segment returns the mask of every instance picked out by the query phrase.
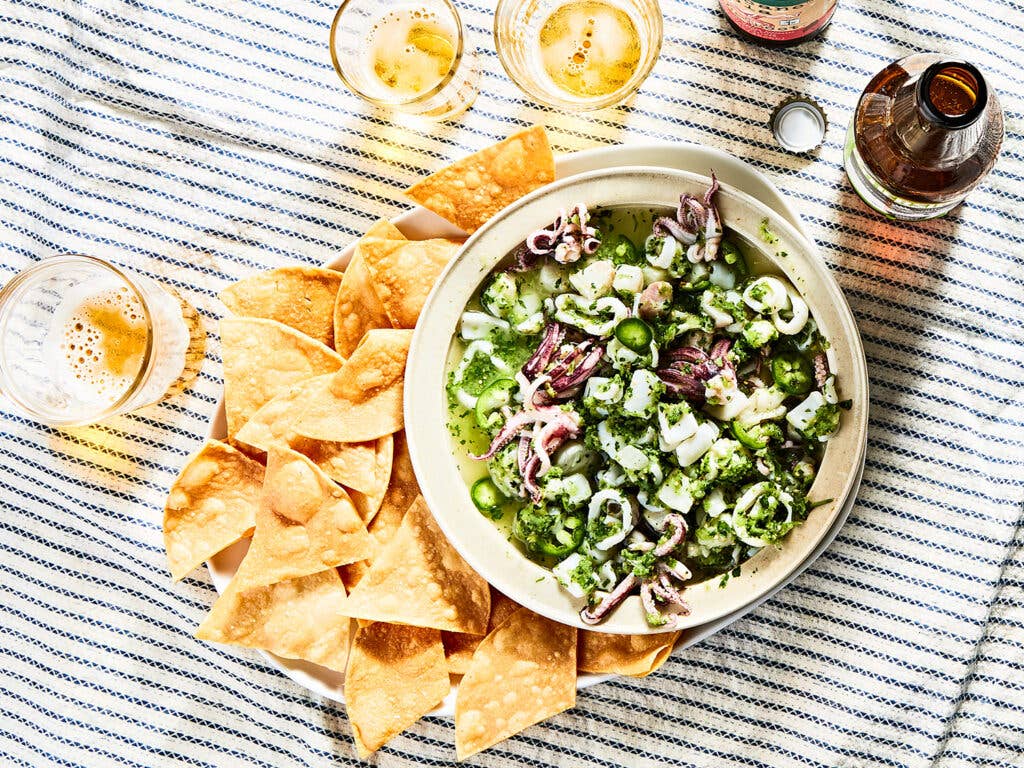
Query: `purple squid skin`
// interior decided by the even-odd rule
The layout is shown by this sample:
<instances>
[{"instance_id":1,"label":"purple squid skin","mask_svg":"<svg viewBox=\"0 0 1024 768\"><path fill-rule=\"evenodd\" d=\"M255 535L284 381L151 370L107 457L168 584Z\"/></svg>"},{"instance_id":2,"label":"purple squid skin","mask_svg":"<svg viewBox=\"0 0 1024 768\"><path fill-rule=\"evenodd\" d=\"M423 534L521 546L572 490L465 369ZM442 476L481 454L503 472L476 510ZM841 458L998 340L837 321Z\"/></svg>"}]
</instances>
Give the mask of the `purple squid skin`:
<instances>
[{"instance_id":1,"label":"purple squid skin","mask_svg":"<svg viewBox=\"0 0 1024 768\"><path fill-rule=\"evenodd\" d=\"M552 379L549 385L557 396L562 396L575 389L592 375L596 370L604 354L604 347L596 347L591 350L576 364L574 369ZM573 359L580 359L578 355Z\"/></svg>"},{"instance_id":2,"label":"purple squid skin","mask_svg":"<svg viewBox=\"0 0 1024 768\"><path fill-rule=\"evenodd\" d=\"M824 387L830 373L827 358L824 352L820 352L815 357L813 363L815 380L819 389Z\"/></svg>"},{"instance_id":3,"label":"purple squid skin","mask_svg":"<svg viewBox=\"0 0 1024 768\"><path fill-rule=\"evenodd\" d=\"M638 579L633 573L629 573L620 582L594 609L584 608L580 613L581 620L588 625L595 625L599 623L621 602L628 596L637 585Z\"/></svg>"},{"instance_id":4,"label":"purple squid skin","mask_svg":"<svg viewBox=\"0 0 1024 768\"><path fill-rule=\"evenodd\" d=\"M569 419L569 415L558 407L540 407L533 410L518 412L510 416L493 439L487 452L480 455L469 455L470 459L481 461L491 459L499 451L511 442L522 429L538 423L548 423L560 418Z\"/></svg>"},{"instance_id":5,"label":"purple squid skin","mask_svg":"<svg viewBox=\"0 0 1024 768\"><path fill-rule=\"evenodd\" d=\"M547 367L554 352L561 345L565 332L560 323L549 323L546 327L540 344L534 353L523 366L521 370L526 377L531 379L536 377Z\"/></svg>"},{"instance_id":6,"label":"purple squid skin","mask_svg":"<svg viewBox=\"0 0 1024 768\"><path fill-rule=\"evenodd\" d=\"M702 350L696 347L679 347L663 353L663 358L672 362L682 362L695 364L704 362L708 360L708 355Z\"/></svg>"},{"instance_id":7,"label":"purple squid skin","mask_svg":"<svg viewBox=\"0 0 1024 768\"><path fill-rule=\"evenodd\" d=\"M666 281L655 281L646 287L640 295L638 306L639 316L645 320L653 320L664 316L671 308L673 292L671 284Z\"/></svg>"},{"instance_id":8,"label":"purple squid skin","mask_svg":"<svg viewBox=\"0 0 1024 768\"><path fill-rule=\"evenodd\" d=\"M696 234L686 229L684 225L674 218L665 216L658 218L655 222L653 227L655 234L663 237L670 236L678 242L688 245L696 240Z\"/></svg>"},{"instance_id":9,"label":"purple squid skin","mask_svg":"<svg viewBox=\"0 0 1024 768\"><path fill-rule=\"evenodd\" d=\"M675 513L671 513L665 516L664 522L666 528L672 526L672 535L663 543L658 545L654 550L655 557L663 557L671 553L682 541L688 531L688 527L685 519L682 515Z\"/></svg>"},{"instance_id":10,"label":"purple squid skin","mask_svg":"<svg viewBox=\"0 0 1024 768\"><path fill-rule=\"evenodd\" d=\"M703 204L691 195L687 194L681 198L680 208L683 212L684 218L693 229L695 233L694 242L696 239L696 232L705 227L707 218L707 212Z\"/></svg>"},{"instance_id":11,"label":"purple squid skin","mask_svg":"<svg viewBox=\"0 0 1024 768\"><path fill-rule=\"evenodd\" d=\"M707 356L712 360L721 360L725 361L732 344L731 340L727 339L722 339L712 345L712 346Z\"/></svg>"},{"instance_id":12,"label":"purple squid skin","mask_svg":"<svg viewBox=\"0 0 1024 768\"><path fill-rule=\"evenodd\" d=\"M581 360L593 344L593 340L586 339L573 347L567 350L557 359L552 367L546 372L553 380L564 375L574 369L574 365Z\"/></svg>"},{"instance_id":13,"label":"purple squid skin","mask_svg":"<svg viewBox=\"0 0 1024 768\"><path fill-rule=\"evenodd\" d=\"M561 262L568 263L577 261L581 255L594 253L600 245L600 239L596 230L588 225L589 213L584 205L579 204L567 215L562 211L549 228L537 230L530 234L525 243L525 250L535 258L548 255ZM519 259L516 263L525 263L527 259ZM573 222L573 216L577 217L579 224ZM560 251L558 246L564 246Z\"/></svg>"}]
</instances>

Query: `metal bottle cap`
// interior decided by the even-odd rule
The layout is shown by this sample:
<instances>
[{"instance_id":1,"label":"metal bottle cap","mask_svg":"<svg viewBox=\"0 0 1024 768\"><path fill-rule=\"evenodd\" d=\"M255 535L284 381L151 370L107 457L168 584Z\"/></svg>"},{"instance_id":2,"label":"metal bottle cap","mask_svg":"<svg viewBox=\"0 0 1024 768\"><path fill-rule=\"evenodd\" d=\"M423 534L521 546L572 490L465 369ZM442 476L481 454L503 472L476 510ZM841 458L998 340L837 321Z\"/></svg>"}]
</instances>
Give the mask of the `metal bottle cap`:
<instances>
[{"instance_id":1,"label":"metal bottle cap","mask_svg":"<svg viewBox=\"0 0 1024 768\"><path fill-rule=\"evenodd\" d=\"M792 153L804 153L811 152L822 144L827 128L827 119L824 112L814 99L802 95L788 97L773 110L770 120L771 129L776 140L780 146Z\"/></svg>"}]
</instances>

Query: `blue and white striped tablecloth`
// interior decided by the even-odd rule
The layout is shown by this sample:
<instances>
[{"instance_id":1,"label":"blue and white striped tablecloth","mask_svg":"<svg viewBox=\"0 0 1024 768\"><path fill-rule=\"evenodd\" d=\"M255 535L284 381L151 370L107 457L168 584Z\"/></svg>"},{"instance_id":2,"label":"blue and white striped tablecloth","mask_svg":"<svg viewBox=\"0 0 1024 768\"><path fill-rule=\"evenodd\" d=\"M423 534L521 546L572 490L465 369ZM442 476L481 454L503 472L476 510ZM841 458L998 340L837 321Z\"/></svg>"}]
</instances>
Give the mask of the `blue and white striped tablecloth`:
<instances>
[{"instance_id":1,"label":"blue and white striped tablecloth","mask_svg":"<svg viewBox=\"0 0 1024 768\"><path fill-rule=\"evenodd\" d=\"M592 116L565 116L532 106L501 73L490 39L492 6L458 0L483 55L482 94L464 120L419 132L392 125L341 90L325 45L335 5L328 0L0 0L0 283L45 255L82 251L119 261L171 284L201 310L210 331L223 308L214 296L225 284L266 266L324 261L376 219L403 210L399 190L421 176L528 123L545 123L561 152L646 137L706 143L750 160L789 193L846 292L862 331L873 385L869 455L859 502L834 545L808 572L758 611L696 648L677 655L654 678L612 681L581 693L577 708L487 752L473 763L492 766L1024 766L1024 225L1024 10L1018 0L843 0L826 39L789 52L768 52L742 43L726 29L715 0L663 0L666 38L660 61L633 105ZM221 360L215 343L194 390L147 412L74 433L43 429L0 402L0 754L3 766L320 766L356 764L345 713L276 674L254 654L198 642L191 635L215 595L205 572L172 586L161 549L160 519L165 491L188 454L198 448L220 390ZM844 131L856 98L869 77L889 61L922 48L961 53L986 71L1006 110L1008 137L992 178L945 221L899 226L870 215L854 196L840 167ZM832 121L824 149L813 159L790 156L774 147L764 124L772 106L792 91L813 93ZM376 758L380 765L443 765L454 759L452 721L431 718L397 738Z\"/></svg>"}]
</instances>

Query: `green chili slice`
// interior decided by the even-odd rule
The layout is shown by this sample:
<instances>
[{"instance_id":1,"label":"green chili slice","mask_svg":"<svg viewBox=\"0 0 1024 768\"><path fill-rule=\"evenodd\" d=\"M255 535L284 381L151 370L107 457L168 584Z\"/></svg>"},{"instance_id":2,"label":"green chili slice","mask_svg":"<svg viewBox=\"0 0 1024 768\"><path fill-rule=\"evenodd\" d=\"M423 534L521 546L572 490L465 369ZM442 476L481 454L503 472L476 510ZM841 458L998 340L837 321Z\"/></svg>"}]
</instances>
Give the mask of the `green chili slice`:
<instances>
[{"instance_id":1,"label":"green chili slice","mask_svg":"<svg viewBox=\"0 0 1024 768\"><path fill-rule=\"evenodd\" d=\"M500 379L488 385L478 397L474 411L474 415L477 423L481 428L491 432L496 431L505 420L500 411L503 406L511 405L513 396L518 388L518 384L510 379Z\"/></svg>"},{"instance_id":2,"label":"green chili slice","mask_svg":"<svg viewBox=\"0 0 1024 768\"><path fill-rule=\"evenodd\" d=\"M475 506L482 512L493 518L496 513L500 513L502 505L506 502L506 498L489 477L484 477L474 483L470 491L471 498Z\"/></svg>"},{"instance_id":3,"label":"green chili slice","mask_svg":"<svg viewBox=\"0 0 1024 768\"><path fill-rule=\"evenodd\" d=\"M654 337L653 330L643 319L633 317L622 320L615 328L615 335L619 342L628 348L636 352L647 352Z\"/></svg>"},{"instance_id":4,"label":"green chili slice","mask_svg":"<svg viewBox=\"0 0 1024 768\"><path fill-rule=\"evenodd\" d=\"M797 352L790 351L778 354L771 360L771 372L777 386L789 395L802 395L807 393L814 387L814 378L813 367L807 357Z\"/></svg>"},{"instance_id":5,"label":"green chili slice","mask_svg":"<svg viewBox=\"0 0 1024 768\"><path fill-rule=\"evenodd\" d=\"M524 544L529 554L562 558L576 550L582 542L586 530L582 517L575 515L553 513L543 507L525 506L517 512L513 525L513 535Z\"/></svg>"},{"instance_id":6,"label":"green chili slice","mask_svg":"<svg viewBox=\"0 0 1024 768\"><path fill-rule=\"evenodd\" d=\"M768 444L769 440L769 435L763 430L757 429L757 425L747 428L735 421L731 422L731 430L735 438L743 445L753 450L757 450L765 448Z\"/></svg>"}]
</instances>

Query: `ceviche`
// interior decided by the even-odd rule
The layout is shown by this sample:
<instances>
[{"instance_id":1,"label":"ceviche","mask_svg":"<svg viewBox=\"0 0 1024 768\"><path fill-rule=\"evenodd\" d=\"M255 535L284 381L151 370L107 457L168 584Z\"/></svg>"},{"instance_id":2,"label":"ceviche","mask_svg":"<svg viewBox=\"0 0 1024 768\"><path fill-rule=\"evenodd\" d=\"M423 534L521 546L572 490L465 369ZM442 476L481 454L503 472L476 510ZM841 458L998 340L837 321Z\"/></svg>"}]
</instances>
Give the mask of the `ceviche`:
<instances>
[{"instance_id":1,"label":"ceviche","mask_svg":"<svg viewBox=\"0 0 1024 768\"><path fill-rule=\"evenodd\" d=\"M687 610L685 585L720 574L724 581L758 550L779 543L816 505L807 497L827 441L838 431L842 408L823 338L798 291L781 276L758 271L724 227L715 204L715 176L702 198L682 194L677 210L588 210L582 203L531 235L487 278L462 315L449 367L450 426L472 482L470 496L479 510L502 524L525 554L545 566L572 596L587 600L580 617L588 624L599 624L628 596L639 593L650 626L673 626Z\"/></svg>"}]
</instances>

